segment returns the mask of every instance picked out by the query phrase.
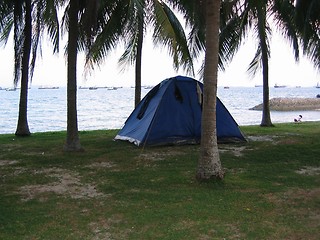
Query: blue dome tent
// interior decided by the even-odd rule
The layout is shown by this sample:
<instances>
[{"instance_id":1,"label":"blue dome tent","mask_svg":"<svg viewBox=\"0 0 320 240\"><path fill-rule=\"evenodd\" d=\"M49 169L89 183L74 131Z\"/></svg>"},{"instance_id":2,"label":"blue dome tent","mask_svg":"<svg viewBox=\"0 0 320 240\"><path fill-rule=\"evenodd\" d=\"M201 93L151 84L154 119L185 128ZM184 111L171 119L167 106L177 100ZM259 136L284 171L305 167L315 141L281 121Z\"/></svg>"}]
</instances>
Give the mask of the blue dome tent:
<instances>
[{"instance_id":1,"label":"blue dome tent","mask_svg":"<svg viewBox=\"0 0 320 240\"><path fill-rule=\"evenodd\" d=\"M126 121L124 126L118 133L115 138L117 140L126 140L133 143L138 146L143 145L189 144L192 143L199 143L201 138L202 93L203 87L202 83L192 78L181 76L177 76L172 78L166 79L150 90L133 111ZM217 97L217 132L218 142L242 141L246 141L237 124L231 115L219 99Z\"/></svg>"}]
</instances>

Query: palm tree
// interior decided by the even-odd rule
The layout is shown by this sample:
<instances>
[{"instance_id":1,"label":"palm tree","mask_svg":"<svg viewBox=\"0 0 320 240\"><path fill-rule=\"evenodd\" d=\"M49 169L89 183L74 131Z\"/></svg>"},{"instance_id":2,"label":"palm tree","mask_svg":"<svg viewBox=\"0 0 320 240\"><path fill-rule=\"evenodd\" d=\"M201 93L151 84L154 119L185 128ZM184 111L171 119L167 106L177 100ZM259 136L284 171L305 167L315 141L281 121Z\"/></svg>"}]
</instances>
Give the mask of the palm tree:
<instances>
[{"instance_id":1,"label":"palm tree","mask_svg":"<svg viewBox=\"0 0 320 240\"><path fill-rule=\"evenodd\" d=\"M196 176L198 180L221 179L224 177L224 173L219 156L216 129L216 110L217 88L217 82L219 43L219 32L220 10L220 1L214 0L206 0L206 46L204 76L204 85L203 106L202 121L201 144L201 154L199 159L197 172Z\"/></svg>"},{"instance_id":2,"label":"palm tree","mask_svg":"<svg viewBox=\"0 0 320 240\"><path fill-rule=\"evenodd\" d=\"M20 48L20 52L19 56L21 56L21 67L22 71L21 78L21 89L20 93L19 114L17 127L15 135L20 136L29 136L30 134L27 118L27 98L28 94L29 72L29 65L31 49L32 39L32 29L31 25L32 21L31 15L32 9L31 4L31 0L26 0L25 3L24 21L23 38L22 48L19 47L15 41L15 49ZM16 18L20 18L21 16L15 14ZM16 78L15 80L15 86L17 83ZM18 11L21 13L21 10ZM16 22L15 25L16 27Z\"/></svg>"},{"instance_id":3,"label":"palm tree","mask_svg":"<svg viewBox=\"0 0 320 240\"><path fill-rule=\"evenodd\" d=\"M258 46L254 57L249 65L248 72L254 76L260 68L262 68L263 88L263 107L262 118L260 126L273 126L270 115L269 98L269 69L270 47L269 43L272 31L269 20L274 24L282 35L291 42L296 60L299 60L299 50L298 39L296 33L296 29L293 20L293 7L290 0L269 0L257 1L246 0L242 1L233 1L229 2L231 11L228 16L223 22L224 23L221 27L220 40L220 44L222 47L221 55L224 62L230 61L245 39L251 30L257 41Z\"/></svg>"},{"instance_id":4,"label":"palm tree","mask_svg":"<svg viewBox=\"0 0 320 240\"><path fill-rule=\"evenodd\" d=\"M125 46L125 50L119 60L120 65L124 67L130 64L135 64L135 105L139 104L141 97L141 69L143 41L147 26L152 26L154 30L152 38L155 44L161 44L169 48L169 52L173 58L173 65L176 70L181 66L189 73L193 75L193 66L192 59L190 55L184 30L176 16L172 11L163 1L155 0L139 0L127 1L115 1L114 8L106 7L109 16L100 26L101 31L97 37L91 52L88 56L88 64L93 67L93 63L100 64L107 55L119 41L124 41Z\"/></svg>"},{"instance_id":5,"label":"palm tree","mask_svg":"<svg viewBox=\"0 0 320 240\"><path fill-rule=\"evenodd\" d=\"M64 151L74 152L75 151L83 151L80 141L78 128L77 105L77 63L78 51L82 50L87 51L91 48L92 40L96 30L95 28L99 4L98 6L99 1L97 0L89 2L80 0L70 0L68 5L66 6L66 10L63 19L63 26L68 32L67 55L67 134L66 141L64 145Z\"/></svg>"},{"instance_id":6,"label":"palm tree","mask_svg":"<svg viewBox=\"0 0 320 240\"><path fill-rule=\"evenodd\" d=\"M58 50L58 27L55 8L51 8L54 4L53 0L40 0L36 1L26 0L18 0L12 1L4 0L0 5L1 22L0 27L1 36L0 41L4 41L6 43L9 37L12 27L14 28L14 49L15 53L14 74L14 83L15 88L20 80L21 82L20 100L19 107L19 112L17 128L15 134L18 136L27 136L31 135L28 124L27 115L28 84L32 79L36 58L37 50L45 24L48 28L49 37L54 41L54 51Z\"/></svg>"},{"instance_id":7,"label":"palm tree","mask_svg":"<svg viewBox=\"0 0 320 240\"><path fill-rule=\"evenodd\" d=\"M77 65L78 37L79 33L78 16L80 8L79 5L79 1L75 0L71 0L69 4L68 19L69 17L68 36L67 59L67 122L67 137L66 142L64 146L64 151L77 151L82 150L80 143L78 131L77 108L77 71Z\"/></svg>"}]
</instances>

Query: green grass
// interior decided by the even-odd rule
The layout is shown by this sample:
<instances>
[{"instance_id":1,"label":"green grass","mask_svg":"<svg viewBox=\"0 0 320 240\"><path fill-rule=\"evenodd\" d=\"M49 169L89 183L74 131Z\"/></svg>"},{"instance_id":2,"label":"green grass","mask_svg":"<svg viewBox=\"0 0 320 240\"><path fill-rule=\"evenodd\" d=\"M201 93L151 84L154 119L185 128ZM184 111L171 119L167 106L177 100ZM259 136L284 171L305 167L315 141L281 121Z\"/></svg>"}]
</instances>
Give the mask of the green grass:
<instances>
[{"instance_id":1,"label":"green grass","mask_svg":"<svg viewBox=\"0 0 320 240\"><path fill-rule=\"evenodd\" d=\"M250 141L245 144L219 144L221 162L227 173L222 182L200 183L195 180L195 176L199 154L199 145L155 147L141 149L129 143L112 141L117 131L88 131L80 133L81 144L86 150L80 153L66 153L62 150L66 132L35 133L30 137L19 138L13 135L0 135L0 239L169 239L318 239L320 226L320 139L320 122L305 122L301 124L278 124L272 128L263 128L256 126L246 126L241 128Z\"/></svg>"}]
</instances>

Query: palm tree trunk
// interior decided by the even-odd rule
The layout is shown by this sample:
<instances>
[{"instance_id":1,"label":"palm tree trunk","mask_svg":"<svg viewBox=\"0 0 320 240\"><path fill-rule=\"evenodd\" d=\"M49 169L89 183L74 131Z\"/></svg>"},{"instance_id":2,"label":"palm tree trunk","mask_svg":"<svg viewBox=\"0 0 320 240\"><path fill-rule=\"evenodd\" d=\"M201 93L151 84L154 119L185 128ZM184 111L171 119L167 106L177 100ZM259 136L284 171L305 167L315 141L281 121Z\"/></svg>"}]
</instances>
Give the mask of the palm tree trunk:
<instances>
[{"instance_id":1,"label":"palm tree trunk","mask_svg":"<svg viewBox=\"0 0 320 240\"><path fill-rule=\"evenodd\" d=\"M205 59L204 82L204 91L202 121L201 144L201 155L199 159L196 177L199 181L213 179L222 179L224 175L219 156L217 140L216 121L217 81L218 62L219 40L219 20L220 0L207 0L206 11L206 50Z\"/></svg>"},{"instance_id":2,"label":"palm tree trunk","mask_svg":"<svg viewBox=\"0 0 320 240\"><path fill-rule=\"evenodd\" d=\"M262 120L260 126L268 127L273 126L273 125L271 121L270 109L269 98L269 69L268 60L269 58L268 53L268 49L267 45L266 40L267 37L265 33L266 25L266 9L258 9L258 29L261 46L262 55L263 87L263 105Z\"/></svg>"},{"instance_id":3,"label":"palm tree trunk","mask_svg":"<svg viewBox=\"0 0 320 240\"><path fill-rule=\"evenodd\" d=\"M141 88L142 76L141 72L142 64L142 55L143 37L143 33L144 29L143 22L144 20L139 18L138 21L138 31L139 29L138 35L138 39L137 52L135 70L135 105L136 107L139 103L141 99Z\"/></svg>"},{"instance_id":4,"label":"palm tree trunk","mask_svg":"<svg viewBox=\"0 0 320 240\"><path fill-rule=\"evenodd\" d=\"M77 108L77 44L79 32L78 31L78 17L79 1L77 0L70 1L69 18L69 25L68 48L68 55L67 78L68 76L67 83L67 137L66 142L64 146L64 151L79 151L83 150L80 144L79 136L78 131Z\"/></svg>"},{"instance_id":5,"label":"palm tree trunk","mask_svg":"<svg viewBox=\"0 0 320 240\"><path fill-rule=\"evenodd\" d=\"M27 109L28 93L29 71L29 64L31 48L31 37L32 33L31 18L31 0L26 0L25 3L26 4L25 17L24 41L22 61L22 65L21 86L20 92L19 113L18 122L16 131L14 135L21 136L30 136L31 134L29 130L28 122L27 117Z\"/></svg>"}]
</instances>

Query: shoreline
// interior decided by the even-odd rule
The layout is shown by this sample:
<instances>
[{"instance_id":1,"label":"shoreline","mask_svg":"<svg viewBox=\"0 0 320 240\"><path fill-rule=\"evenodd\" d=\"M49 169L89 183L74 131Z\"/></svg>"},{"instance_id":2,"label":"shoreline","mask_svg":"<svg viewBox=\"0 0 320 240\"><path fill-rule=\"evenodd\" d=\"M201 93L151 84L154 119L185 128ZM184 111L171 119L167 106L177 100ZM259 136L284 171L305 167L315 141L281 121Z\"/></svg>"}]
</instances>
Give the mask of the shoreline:
<instances>
[{"instance_id":1,"label":"shoreline","mask_svg":"<svg viewBox=\"0 0 320 240\"><path fill-rule=\"evenodd\" d=\"M39 131L31 132L31 136L35 134L66 134L67 130L49 130L47 131ZM116 132L120 130L121 129L91 129L89 130L79 130L79 134L86 133L103 131L106 132ZM306 123L306 124L319 123L320 125L320 120L312 120L310 121L305 121L299 122L299 124ZM17 137L18 138L22 138L24 137L16 136L14 132L10 133L0 133L0 136L4 136L4 135ZM278 122L273 124L281 125L292 124L297 124L291 121L286 121L288 122ZM260 126L260 124L250 124L248 125L239 125L240 129L242 127L249 127Z\"/></svg>"},{"instance_id":2,"label":"shoreline","mask_svg":"<svg viewBox=\"0 0 320 240\"><path fill-rule=\"evenodd\" d=\"M320 111L320 98L272 98L269 105L271 111ZM251 110L258 110L258 111L262 110L262 104L260 104L248 109Z\"/></svg>"}]
</instances>

